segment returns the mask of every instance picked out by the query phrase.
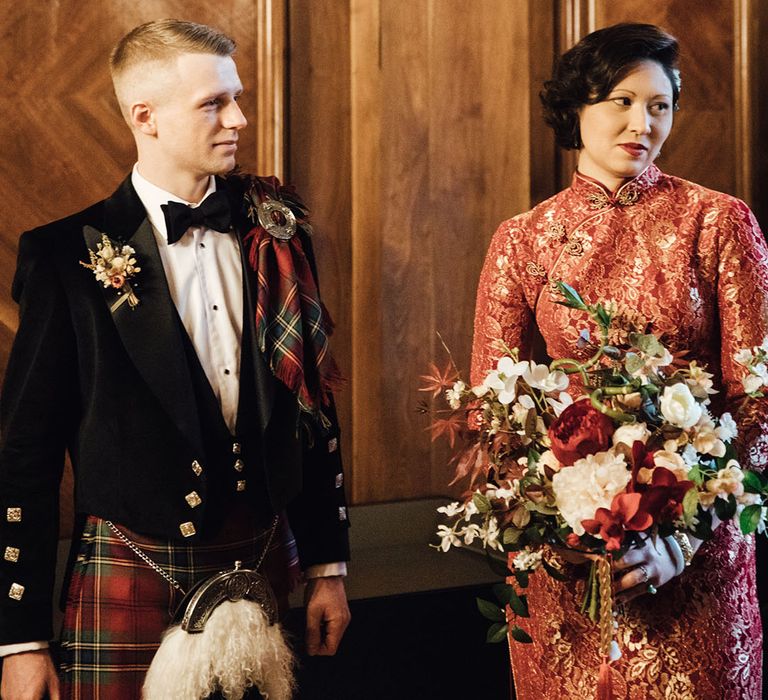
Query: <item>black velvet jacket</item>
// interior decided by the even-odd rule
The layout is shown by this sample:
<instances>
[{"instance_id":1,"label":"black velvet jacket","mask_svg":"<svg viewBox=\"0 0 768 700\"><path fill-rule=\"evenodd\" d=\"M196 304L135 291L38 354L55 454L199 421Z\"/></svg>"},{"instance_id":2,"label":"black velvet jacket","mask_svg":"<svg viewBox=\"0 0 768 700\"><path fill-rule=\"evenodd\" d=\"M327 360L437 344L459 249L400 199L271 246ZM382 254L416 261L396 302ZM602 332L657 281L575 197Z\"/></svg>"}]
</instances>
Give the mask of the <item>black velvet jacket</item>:
<instances>
[{"instance_id":1,"label":"black velvet jacket","mask_svg":"<svg viewBox=\"0 0 768 700\"><path fill-rule=\"evenodd\" d=\"M50 638L52 633L50 612L58 534L59 490L65 449L70 451L75 475L75 512L111 519L141 533L191 542L205 536L206 457L200 433L200 421L178 317L169 291L152 228L128 177L111 197L79 213L23 234L12 292L20 307L20 323L8 366L0 406L0 552L0 644ZM343 481L335 411L329 407L330 429L304 429L295 396L274 378L259 352L251 353L255 391L254 443L260 446L258 464L268 493L253 501L262 505L267 499L275 513L286 509L297 540L302 567L349 558ZM126 303L111 311L117 293L96 281L93 272L82 266L102 233L132 246L141 270L134 279L140 304L133 310ZM242 206L242 179L234 177L216 182L231 197L236 231L241 238L249 229ZM247 323L244 328L254 349L253 305L254 275L245 265L244 272ZM194 490L203 498L200 507L191 507L184 497ZM310 240L301 239L314 270Z\"/></svg>"}]
</instances>

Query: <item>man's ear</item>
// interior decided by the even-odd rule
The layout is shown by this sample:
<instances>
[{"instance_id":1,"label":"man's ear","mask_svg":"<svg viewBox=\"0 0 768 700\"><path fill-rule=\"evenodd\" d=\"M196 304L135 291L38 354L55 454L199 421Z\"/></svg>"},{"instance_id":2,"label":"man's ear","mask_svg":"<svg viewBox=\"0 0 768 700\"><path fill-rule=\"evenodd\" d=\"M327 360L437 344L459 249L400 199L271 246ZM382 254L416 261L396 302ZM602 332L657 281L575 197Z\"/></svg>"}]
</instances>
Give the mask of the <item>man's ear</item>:
<instances>
[{"instance_id":1,"label":"man's ear","mask_svg":"<svg viewBox=\"0 0 768 700\"><path fill-rule=\"evenodd\" d=\"M129 115L130 123L133 129L147 135L152 136L156 135L157 131L156 115L155 111L151 105L145 102L137 102L132 104L129 109Z\"/></svg>"}]
</instances>

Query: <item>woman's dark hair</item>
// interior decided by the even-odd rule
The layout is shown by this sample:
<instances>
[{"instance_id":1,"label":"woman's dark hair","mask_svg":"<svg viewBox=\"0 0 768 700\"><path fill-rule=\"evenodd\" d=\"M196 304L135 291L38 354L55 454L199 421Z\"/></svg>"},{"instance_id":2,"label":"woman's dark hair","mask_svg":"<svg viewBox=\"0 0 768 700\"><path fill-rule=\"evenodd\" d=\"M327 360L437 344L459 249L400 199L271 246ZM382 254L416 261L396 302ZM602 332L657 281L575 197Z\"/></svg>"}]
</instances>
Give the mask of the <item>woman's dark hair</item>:
<instances>
[{"instance_id":1,"label":"woman's dark hair","mask_svg":"<svg viewBox=\"0 0 768 700\"><path fill-rule=\"evenodd\" d=\"M566 149L580 149L579 111L585 104L594 104L604 100L615 86L640 62L648 60L657 62L668 76L672 87L673 108L677 109L680 90L678 63L679 50L677 40L656 26L647 24L621 23L592 32L563 54L555 66L552 80L545 82L540 98L544 107L544 121L554 129L557 144Z\"/></svg>"}]
</instances>

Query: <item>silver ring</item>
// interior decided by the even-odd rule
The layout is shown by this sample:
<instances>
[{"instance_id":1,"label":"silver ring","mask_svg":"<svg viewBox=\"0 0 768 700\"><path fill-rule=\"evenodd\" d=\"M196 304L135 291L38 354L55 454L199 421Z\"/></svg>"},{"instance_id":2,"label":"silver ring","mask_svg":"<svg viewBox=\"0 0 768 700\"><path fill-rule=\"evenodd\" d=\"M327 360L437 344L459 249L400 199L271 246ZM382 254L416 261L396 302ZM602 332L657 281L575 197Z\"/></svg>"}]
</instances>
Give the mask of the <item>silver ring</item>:
<instances>
[{"instance_id":1,"label":"silver ring","mask_svg":"<svg viewBox=\"0 0 768 700\"><path fill-rule=\"evenodd\" d=\"M640 564L637 568L642 574L642 578L641 583L646 583L649 579L649 574L647 570L644 565Z\"/></svg>"},{"instance_id":2,"label":"silver ring","mask_svg":"<svg viewBox=\"0 0 768 700\"><path fill-rule=\"evenodd\" d=\"M647 593L651 595L656 595L658 591L656 587L652 584L649 583L647 586Z\"/></svg>"}]
</instances>

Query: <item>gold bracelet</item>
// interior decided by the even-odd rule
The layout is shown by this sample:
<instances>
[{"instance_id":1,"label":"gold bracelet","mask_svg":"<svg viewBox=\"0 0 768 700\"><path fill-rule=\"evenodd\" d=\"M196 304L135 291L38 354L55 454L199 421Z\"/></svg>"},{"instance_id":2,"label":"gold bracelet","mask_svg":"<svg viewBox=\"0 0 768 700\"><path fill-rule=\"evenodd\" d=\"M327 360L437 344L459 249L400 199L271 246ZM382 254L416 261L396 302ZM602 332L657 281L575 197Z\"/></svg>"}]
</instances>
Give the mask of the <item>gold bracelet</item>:
<instances>
[{"instance_id":1,"label":"gold bracelet","mask_svg":"<svg viewBox=\"0 0 768 700\"><path fill-rule=\"evenodd\" d=\"M672 536L679 546L683 554L684 562L686 568L690 565L694 556L694 551L689 538L687 534L676 529L672 534Z\"/></svg>"}]
</instances>

